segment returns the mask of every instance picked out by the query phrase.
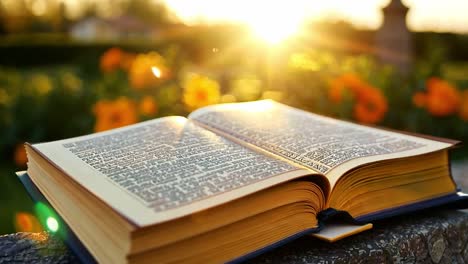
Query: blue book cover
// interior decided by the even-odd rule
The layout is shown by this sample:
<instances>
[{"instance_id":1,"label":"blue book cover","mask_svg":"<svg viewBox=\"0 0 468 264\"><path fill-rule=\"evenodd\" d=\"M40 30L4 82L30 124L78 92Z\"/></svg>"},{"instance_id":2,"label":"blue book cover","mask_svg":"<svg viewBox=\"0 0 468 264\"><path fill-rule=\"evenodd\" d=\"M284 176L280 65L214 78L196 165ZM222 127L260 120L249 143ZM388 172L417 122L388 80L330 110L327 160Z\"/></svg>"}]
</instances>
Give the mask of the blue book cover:
<instances>
[{"instance_id":1,"label":"blue book cover","mask_svg":"<svg viewBox=\"0 0 468 264\"><path fill-rule=\"evenodd\" d=\"M63 239L66 244L78 258L82 263L93 264L98 262L94 258L80 241L62 218L55 212L53 208L47 200L31 180L26 172L18 172L17 175L19 179L23 185L34 202L39 203L46 206L50 210L52 211L54 217L60 224L59 229L57 235Z\"/></svg>"}]
</instances>

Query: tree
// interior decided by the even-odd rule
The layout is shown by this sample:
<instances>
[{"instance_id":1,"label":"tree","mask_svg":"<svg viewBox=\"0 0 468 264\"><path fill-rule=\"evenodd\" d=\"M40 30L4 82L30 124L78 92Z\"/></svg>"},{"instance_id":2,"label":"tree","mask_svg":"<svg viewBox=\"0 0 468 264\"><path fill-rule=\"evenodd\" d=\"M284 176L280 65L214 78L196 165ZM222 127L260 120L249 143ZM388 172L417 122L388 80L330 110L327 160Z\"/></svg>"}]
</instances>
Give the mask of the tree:
<instances>
[{"instance_id":1,"label":"tree","mask_svg":"<svg viewBox=\"0 0 468 264\"><path fill-rule=\"evenodd\" d=\"M5 13L3 5L3 4L0 0L0 35L2 35L6 34L6 29L5 25L6 21Z\"/></svg>"},{"instance_id":2,"label":"tree","mask_svg":"<svg viewBox=\"0 0 468 264\"><path fill-rule=\"evenodd\" d=\"M150 0L130 0L126 8L126 13L133 16L137 17L150 24L159 25L163 24L167 24L171 22L171 15L169 11L165 5L161 3L156 3Z\"/></svg>"}]
</instances>

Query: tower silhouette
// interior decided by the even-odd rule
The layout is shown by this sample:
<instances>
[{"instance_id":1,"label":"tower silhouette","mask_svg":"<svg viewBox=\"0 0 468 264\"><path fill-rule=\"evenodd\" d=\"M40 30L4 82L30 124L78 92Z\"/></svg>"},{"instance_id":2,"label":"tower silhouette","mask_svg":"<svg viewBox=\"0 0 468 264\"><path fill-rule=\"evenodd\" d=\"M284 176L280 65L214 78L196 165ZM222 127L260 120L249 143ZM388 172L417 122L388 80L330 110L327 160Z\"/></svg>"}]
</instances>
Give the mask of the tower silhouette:
<instances>
[{"instance_id":1,"label":"tower silhouette","mask_svg":"<svg viewBox=\"0 0 468 264\"><path fill-rule=\"evenodd\" d=\"M406 16L409 9L399 0L391 0L391 2L385 7L382 10L384 18L382 26L378 30L376 34L376 41L377 55L382 62L395 66L397 70L404 74L408 73L411 69L412 61L412 42L411 33L407 27L406 22Z\"/></svg>"}]
</instances>

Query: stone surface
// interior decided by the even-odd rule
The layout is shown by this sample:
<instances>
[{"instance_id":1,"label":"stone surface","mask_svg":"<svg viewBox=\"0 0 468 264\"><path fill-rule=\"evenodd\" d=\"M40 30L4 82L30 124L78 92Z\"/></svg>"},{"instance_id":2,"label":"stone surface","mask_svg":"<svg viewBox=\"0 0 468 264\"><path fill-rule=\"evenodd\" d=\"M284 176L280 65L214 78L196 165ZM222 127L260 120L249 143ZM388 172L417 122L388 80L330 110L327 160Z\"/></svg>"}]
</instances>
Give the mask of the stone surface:
<instances>
[{"instance_id":1,"label":"stone surface","mask_svg":"<svg viewBox=\"0 0 468 264\"><path fill-rule=\"evenodd\" d=\"M456 161L452 163L451 170L452 168L452 174L459 187L463 189L466 192L468 192L468 159L466 160Z\"/></svg>"},{"instance_id":2,"label":"stone surface","mask_svg":"<svg viewBox=\"0 0 468 264\"><path fill-rule=\"evenodd\" d=\"M59 239L52 237L44 231L43 233L19 233L1 236L0 237L0 263L79 263L77 259Z\"/></svg>"},{"instance_id":3,"label":"stone surface","mask_svg":"<svg viewBox=\"0 0 468 264\"><path fill-rule=\"evenodd\" d=\"M395 218L375 223L373 229L332 244L321 241L311 237L303 237L248 261L248 263L468 263L468 211L438 211L432 210L427 212ZM0 263L78 263L77 258L62 244L60 240L46 233L17 233L0 237Z\"/></svg>"},{"instance_id":4,"label":"stone surface","mask_svg":"<svg viewBox=\"0 0 468 264\"><path fill-rule=\"evenodd\" d=\"M395 218L375 223L372 230L347 238L332 244L326 243L311 237L304 237L250 260L249 263L468 263L468 212L464 211L433 211Z\"/></svg>"}]
</instances>

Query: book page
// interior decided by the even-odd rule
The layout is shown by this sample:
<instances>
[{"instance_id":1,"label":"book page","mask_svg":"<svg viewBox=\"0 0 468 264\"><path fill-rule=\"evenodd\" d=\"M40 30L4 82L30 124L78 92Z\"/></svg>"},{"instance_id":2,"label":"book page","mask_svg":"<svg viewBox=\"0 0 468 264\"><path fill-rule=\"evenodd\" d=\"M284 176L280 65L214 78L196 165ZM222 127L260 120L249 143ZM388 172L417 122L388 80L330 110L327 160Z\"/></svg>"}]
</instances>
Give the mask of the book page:
<instances>
[{"instance_id":1,"label":"book page","mask_svg":"<svg viewBox=\"0 0 468 264\"><path fill-rule=\"evenodd\" d=\"M258 153L215 134L196 125L182 117L167 117L101 133L53 142L32 145L36 149L72 178L126 217L141 226L158 223L211 207L297 177L310 173L286 162Z\"/></svg>"},{"instance_id":2,"label":"book page","mask_svg":"<svg viewBox=\"0 0 468 264\"><path fill-rule=\"evenodd\" d=\"M344 222L331 222L326 224L323 229L320 230L320 232L311 234L311 236L324 240L331 243L362 232L372 229L373 224L369 223L360 225L355 224L351 224Z\"/></svg>"},{"instance_id":3,"label":"book page","mask_svg":"<svg viewBox=\"0 0 468 264\"><path fill-rule=\"evenodd\" d=\"M450 144L425 139L355 124L310 113L269 100L252 102L228 104L205 107L192 113L189 118L214 131L236 138L240 141L265 150L294 162L309 169L325 174L329 180L332 187L343 173L352 168L373 161L421 154L450 147Z\"/></svg>"}]
</instances>

